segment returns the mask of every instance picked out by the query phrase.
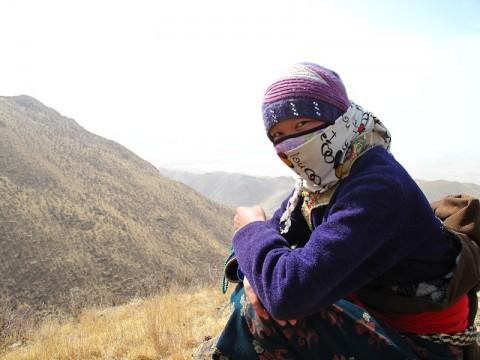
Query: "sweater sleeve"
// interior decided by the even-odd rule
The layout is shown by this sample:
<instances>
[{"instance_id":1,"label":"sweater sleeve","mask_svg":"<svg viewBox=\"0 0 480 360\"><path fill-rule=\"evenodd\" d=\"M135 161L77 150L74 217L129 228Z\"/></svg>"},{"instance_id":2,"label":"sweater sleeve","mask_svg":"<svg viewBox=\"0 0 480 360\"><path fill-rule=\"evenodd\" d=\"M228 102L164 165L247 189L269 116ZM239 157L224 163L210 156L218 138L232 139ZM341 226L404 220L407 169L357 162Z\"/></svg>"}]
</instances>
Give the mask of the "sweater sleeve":
<instances>
[{"instance_id":1,"label":"sweater sleeve","mask_svg":"<svg viewBox=\"0 0 480 360\"><path fill-rule=\"evenodd\" d=\"M240 266L268 312L278 319L290 319L303 317L312 314L355 291L380 275L393 266L398 260L395 256L397 233L401 226L403 216L399 211L402 198L401 186L395 180L384 175L365 175L343 184L337 191L336 198L330 206L325 220L315 228L305 246L301 248L291 249L286 241L270 223L259 221L248 224L239 230L233 238L233 243Z\"/></svg>"}]
</instances>

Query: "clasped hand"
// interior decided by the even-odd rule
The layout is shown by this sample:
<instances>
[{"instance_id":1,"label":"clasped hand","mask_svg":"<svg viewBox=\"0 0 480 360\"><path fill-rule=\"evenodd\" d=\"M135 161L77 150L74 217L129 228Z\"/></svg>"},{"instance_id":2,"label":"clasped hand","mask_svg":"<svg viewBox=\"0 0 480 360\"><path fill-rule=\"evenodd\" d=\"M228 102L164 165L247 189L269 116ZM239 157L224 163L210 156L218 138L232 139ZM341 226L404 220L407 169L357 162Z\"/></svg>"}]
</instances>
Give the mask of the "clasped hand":
<instances>
[{"instance_id":1,"label":"clasped hand","mask_svg":"<svg viewBox=\"0 0 480 360\"><path fill-rule=\"evenodd\" d=\"M237 207L234 217L234 231L237 232L241 228L246 225L252 222L259 221L266 221L266 216L264 210L259 206L254 206L252 207Z\"/></svg>"}]
</instances>

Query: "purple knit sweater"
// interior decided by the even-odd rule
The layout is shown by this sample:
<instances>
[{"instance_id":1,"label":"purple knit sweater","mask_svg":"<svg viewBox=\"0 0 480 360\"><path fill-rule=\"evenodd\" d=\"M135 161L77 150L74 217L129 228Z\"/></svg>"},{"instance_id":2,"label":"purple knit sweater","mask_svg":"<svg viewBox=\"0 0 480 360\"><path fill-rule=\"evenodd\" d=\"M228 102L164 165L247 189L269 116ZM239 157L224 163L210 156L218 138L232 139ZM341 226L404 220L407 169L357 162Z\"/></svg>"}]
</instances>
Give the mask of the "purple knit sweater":
<instances>
[{"instance_id":1,"label":"purple knit sweater","mask_svg":"<svg viewBox=\"0 0 480 360\"><path fill-rule=\"evenodd\" d=\"M286 200L270 220L253 222L241 228L233 237L233 244L239 265L268 312L277 319L294 319L312 314L366 285L402 284L431 279L444 275L453 268L456 251L452 243L444 239L441 225L434 215L424 195L403 167L383 147L375 147L358 159L352 168L349 176L341 182L328 206L323 210L319 208L313 210L312 215L314 230L310 231L298 207L292 214L292 226L285 236L279 235L279 219L286 207ZM290 244L300 242L301 246L291 250Z\"/></svg>"}]
</instances>

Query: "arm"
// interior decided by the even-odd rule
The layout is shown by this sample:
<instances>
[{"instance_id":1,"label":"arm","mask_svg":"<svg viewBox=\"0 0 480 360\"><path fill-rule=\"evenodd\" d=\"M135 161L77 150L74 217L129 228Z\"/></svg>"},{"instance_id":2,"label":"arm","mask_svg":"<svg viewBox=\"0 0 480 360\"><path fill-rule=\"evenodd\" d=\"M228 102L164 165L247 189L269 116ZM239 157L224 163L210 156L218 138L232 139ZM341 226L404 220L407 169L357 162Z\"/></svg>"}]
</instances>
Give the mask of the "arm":
<instances>
[{"instance_id":1,"label":"arm","mask_svg":"<svg viewBox=\"0 0 480 360\"><path fill-rule=\"evenodd\" d=\"M401 223L401 217L398 213L402 195L401 188L393 179L388 179L384 176L370 176L361 177L344 184L338 191L336 199L328 211L327 219L313 231L305 247L292 250L285 239L268 223L261 221L252 222L238 231L232 240L240 266L268 312L278 319L292 319L309 315L360 288L386 271L398 261L395 255L395 239Z\"/></svg>"},{"instance_id":2,"label":"arm","mask_svg":"<svg viewBox=\"0 0 480 360\"><path fill-rule=\"evenodd\" d=\"M256 221L261 221L266 225L278 232L280 227L280 219L285 210L291 195L282 202L281 206L276 210L271 219L265 221L265 214L262 208L258 206L250 207L237 207L234 218L234 229L236 233L239 230L246 224ZM292 215L292 229L284 238L286 242L286 247L290 244L296 244L300 242L305 243L310 235L310 231L302 215L294 212ZM239 266L235 252L232 252L226 261L225 266L225 274L228 281L237 282L244 280L244 274Z\"/></svg>"}]
</instances>

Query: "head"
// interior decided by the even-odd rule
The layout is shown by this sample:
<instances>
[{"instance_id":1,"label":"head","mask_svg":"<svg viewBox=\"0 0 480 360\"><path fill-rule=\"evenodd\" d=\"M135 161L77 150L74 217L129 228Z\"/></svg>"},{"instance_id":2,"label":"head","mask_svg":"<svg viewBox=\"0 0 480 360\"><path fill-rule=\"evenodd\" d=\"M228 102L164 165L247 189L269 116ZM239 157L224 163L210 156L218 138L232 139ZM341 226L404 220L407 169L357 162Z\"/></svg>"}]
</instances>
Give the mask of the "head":
<instances>
[{"instance_id":1,"label":"head","mask_svg":"<svg viewBox=\"0 0 480 360\"><path fill-rule=\"evenodd\" d=\"M295 65L284 75L267 88L262 106L264 124L268 137L274 143L276 152L283 162L299 176L299 180L280 220L284 225L281 233L287 232L291 224L291 215L297 205L303 190L313 191L323 193L335 187L338 182L349 174L349 170L356 159L373 146L381 145L388 149L390 142L390 135L379 119L350 101L340 77L333 71L312 63L301 63Z\"/></svg>"},{"instance_id":2,"label":"head","mask_svg":"<svg viewBox=\"0 0 480 360\"><path fill-rule=\"evenodd\" d=\"M281 77L266 89L262 108L264 123L267 134L271 141L276 143L284 137L316 127L331 125L340 116L346 112L350 104L345 88L339 76L334 72L316 64L308 63L299 63L291 67L285 75Z\"/></svg>"}]
</instances>

